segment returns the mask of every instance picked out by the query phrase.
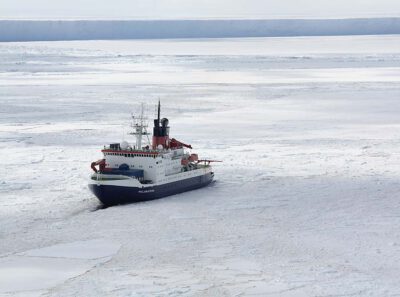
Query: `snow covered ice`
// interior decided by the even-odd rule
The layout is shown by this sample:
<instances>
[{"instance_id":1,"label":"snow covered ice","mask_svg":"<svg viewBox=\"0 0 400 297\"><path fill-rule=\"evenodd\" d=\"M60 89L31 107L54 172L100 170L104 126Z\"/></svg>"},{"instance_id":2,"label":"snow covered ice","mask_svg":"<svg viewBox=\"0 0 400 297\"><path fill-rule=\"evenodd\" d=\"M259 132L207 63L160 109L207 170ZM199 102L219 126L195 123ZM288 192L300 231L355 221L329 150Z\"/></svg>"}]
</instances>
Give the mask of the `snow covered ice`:
<instances>
[{"instance_id":1,"label":"snow covered ice","mask_svg":"<svg viewBox=\"0 0 400 297\"><path fill-rule=\"evenodd\" d=\"M372 36L118 41L89 41L0 43L0 152L2 159L0 179L0 296L340 296L398 296L400 292L399 172L400 156L400 36ZM123 140L134 141L127 135L131 112L142 100L149 104L150 116L159 97L162 103L164 115L170 118L173 135L191 144L202 156L225 161L214 166L216 182L210 187L154 201L102 209L87 187L91 162L100 158L102 145Z\"/></svg>"},{"instance_id":2,"label":"snow covered ice","mask_svg":"<svg viewBox=\"0 0 400 297\"><path fill-rule=\"evenodd\" d=\"M88 240L90 241L75 242L63 244L27 251L14 256L4 257L0 259L0 275L3 282L0 292L20 292L32 291L40 296L41 292L40 289L57 286L56 285L75 276L80 275L91 269L94 265L108 261L112 255L118 251L120 245L109 241L101 240Z\"/></svg>"}]
</instances>

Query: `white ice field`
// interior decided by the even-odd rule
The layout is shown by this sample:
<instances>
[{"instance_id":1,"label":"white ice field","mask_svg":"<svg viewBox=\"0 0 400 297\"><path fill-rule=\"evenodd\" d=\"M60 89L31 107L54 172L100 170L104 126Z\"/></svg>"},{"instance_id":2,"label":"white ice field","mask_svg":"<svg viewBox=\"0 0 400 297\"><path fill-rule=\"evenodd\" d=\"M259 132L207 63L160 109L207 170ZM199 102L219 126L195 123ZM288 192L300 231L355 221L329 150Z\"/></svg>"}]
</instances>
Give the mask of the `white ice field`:
<instances>
[{"instance_id":1,"label":"white ice field","mask_svg":"<svg viewBox=\"0 0 400 297\"><path fill-rule=\"evenodd\" d=\"M340 296L400 296L400 36L332 37L178 40L0 43L0 296ZM149 103L149 115L153 117L153 106L160 97L162 104L162 115L170 118L171 134L178 139L191 144L201 156L225 161L215 166L216 182L210 187L150 202L99 209L99 203L86 186L91 162L101 158L100 150L104 144L132 139L128 136L130 115L140 101Z\"/></svg>"}]
</instances>

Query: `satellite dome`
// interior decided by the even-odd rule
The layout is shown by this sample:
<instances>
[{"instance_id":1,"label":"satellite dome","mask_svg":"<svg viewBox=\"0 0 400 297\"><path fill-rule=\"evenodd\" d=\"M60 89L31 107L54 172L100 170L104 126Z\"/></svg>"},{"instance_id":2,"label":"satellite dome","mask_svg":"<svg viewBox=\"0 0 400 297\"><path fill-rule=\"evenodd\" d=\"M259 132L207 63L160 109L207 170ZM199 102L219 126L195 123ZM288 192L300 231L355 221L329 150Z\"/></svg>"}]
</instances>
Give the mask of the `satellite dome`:
<instances>
[{"instance_id":1,"label":"satellite dome","mask_svg":"<svg viewBox=\"0 0 400 297\"><path fill-rule=\"evenodd\" d=\"M169 123L169 120L167 118L163 118L161 121L162 127L167 127Z\"/></svg>"},{"instance_id":2,"label":"satellite dome","mask_svg":"<svg viewBox=\"0 0 400 297\"><path fill-rule=\"evenodd\" d=\"M126 150L129 146L128 142L124 141L123 140L120 144L120 146L122 150Z\"/></svg>"}]
</instances>

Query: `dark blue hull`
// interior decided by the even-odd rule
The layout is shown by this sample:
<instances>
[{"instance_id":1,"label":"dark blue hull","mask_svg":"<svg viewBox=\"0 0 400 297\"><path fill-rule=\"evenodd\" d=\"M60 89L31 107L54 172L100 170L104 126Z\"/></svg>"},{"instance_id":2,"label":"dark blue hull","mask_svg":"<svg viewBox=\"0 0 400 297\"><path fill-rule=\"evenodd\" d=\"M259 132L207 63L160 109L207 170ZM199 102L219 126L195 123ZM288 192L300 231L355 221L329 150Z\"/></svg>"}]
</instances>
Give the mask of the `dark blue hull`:
<instances>
[{"instance_id":1,"label":"dark blue hull","mask_svg":"<svg viewBox=\"0 0 400 297\"><path fill-rule=\"evenodd\" d=\"M94 194L103 204L107 206L130 203L152 200L176 194L200 188L209 185L213 179L214 174L212 172L204 175L178 181L166 184L150 187L143 188L106 185L100 185L90 184L89 187Z\"/></svg>"}]
</instances>

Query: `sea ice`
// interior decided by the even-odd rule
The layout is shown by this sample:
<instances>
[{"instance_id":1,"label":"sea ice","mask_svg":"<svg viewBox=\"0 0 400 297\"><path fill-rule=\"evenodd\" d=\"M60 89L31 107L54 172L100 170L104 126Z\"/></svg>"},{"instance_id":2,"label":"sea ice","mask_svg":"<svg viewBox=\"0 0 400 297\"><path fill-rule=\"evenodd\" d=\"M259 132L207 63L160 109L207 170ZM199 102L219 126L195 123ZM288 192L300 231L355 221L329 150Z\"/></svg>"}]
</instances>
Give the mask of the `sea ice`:
<instances>
[{"instance_id":1,"label":"sea ice","mask_svg":"<svg viewBox=\"0 0 400 297\"><path fill-rule=\"evenodd\" d=\"M395 296L399 294L400 256L399 208L400 118L400 36L376 36L122 41L94 41L15 43L0 44L0 194L0 293L8 297L16 295L73 296L230 296L234 295L309 296ZM162 116L169 117L172 136L192 145L200 157L224 160L214 166L216 182L205 188L150 202L103 208L87 188L91 162L102 157L100 150L105 144L133 140L129 134L130 113L142 101L147 102L149 118L154 114L153 104L161 98Z\"/></svg>"},{"instance_id":2,"label":"sea ice","mask_svg":"<svg viewBox=\"0 0 400 297\"><path fill-rule=\"evenodd\" d=\"M64 282L69 279L80 275L88 271L97 265L108 261L119 251L120 244L102 239L81 241L62 244L31 250L13 255L0 258L0 278L1 282L0 289L0 293L20 293L35 294L35 290L40 295L42 292Z\"/></svg>"}]
</instances>

